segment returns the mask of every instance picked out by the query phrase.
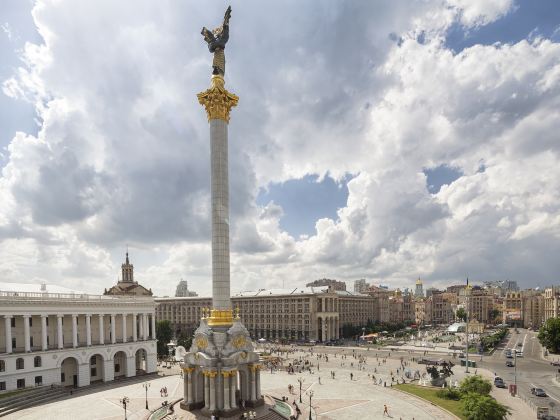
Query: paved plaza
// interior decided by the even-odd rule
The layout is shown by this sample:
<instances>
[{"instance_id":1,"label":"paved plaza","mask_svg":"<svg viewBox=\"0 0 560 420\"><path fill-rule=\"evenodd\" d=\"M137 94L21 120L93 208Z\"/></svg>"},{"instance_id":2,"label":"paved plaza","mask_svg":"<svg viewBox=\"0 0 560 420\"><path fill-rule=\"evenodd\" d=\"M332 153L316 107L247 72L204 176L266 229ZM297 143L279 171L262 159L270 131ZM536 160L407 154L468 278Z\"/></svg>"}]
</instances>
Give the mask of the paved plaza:
<instances>
[{"instance_id":1,"label":"paved plaza","mask_svg":"<svg viewBox=\"0 0 560 420\"><path fill-rule=\"evenodd\" d=\"M402 352L327 347L314 349L319 352L310 353L309 348L297 348L288 354L282 353L285 367L291 363L296 369L292 375L284 369L262 369L262 392L279 398L286 397L290 404L296 403L305 419L309 419L309 391L313 391L312 402L312 418L321 420L370 419L383 418L384 405L388 406L391 417L395 419L451 419L455 417L431 404L394 389L390 386L392 377L402 382L401 356L406 369L418 370L421 374L425 372L425 365L419 365L412 361L413 354ZM140 381L122 386L112 385L105 389L82 393L76 397L25 410L13 415L12 419L124 419L124 411L119 401L124 395L130 399L127 413L128 419L145 419L148 413L145 409L145 392ZM183 387L178 367L159 370L166 375L151 379L148 395L150 409L158 408L164 400L173 401L182 398ZM511 397L506 391L494 389L493 394L497 399L513 408L512 418L531 417L531 412L520 399ZM196 415L182 411L177 404L175 413L178 419L196 419ZM451 381L460 381L464 376L464 369L456 366ZM302 391L302 403L299 402L299 379L303 380ZM160 397L159 389L167 387L168 397ZM477 372L491 378L492 373L481 369ZM359 355L364 355L365 363L359 364ZM293 392L288 392L288 384L293 386Z\"/></svg>"}]
</instances>

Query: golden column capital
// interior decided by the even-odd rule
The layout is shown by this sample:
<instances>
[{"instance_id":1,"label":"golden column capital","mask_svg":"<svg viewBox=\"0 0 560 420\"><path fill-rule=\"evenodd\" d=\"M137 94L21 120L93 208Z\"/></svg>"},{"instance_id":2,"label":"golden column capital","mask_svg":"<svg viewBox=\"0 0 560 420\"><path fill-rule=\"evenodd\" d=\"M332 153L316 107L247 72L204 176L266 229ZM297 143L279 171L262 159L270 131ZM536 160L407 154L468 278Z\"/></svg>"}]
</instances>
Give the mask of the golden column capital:
<instances>
[{"instance_id":1,"label":"golden column capital","mask_svg":"<svg viewBox=\"0 0 560 420\"><path fill-rule=\"evenodd\" d=\"M215 119L220 119L228 123L230 118L229 114L231 109L236 106L239 100L238 96L227 91L224 87L225 81L221 75L213 75L211 81L211 87L205 91L197 94L198 102L205 107L209 121Z\"/></svg>"}]
</instances>

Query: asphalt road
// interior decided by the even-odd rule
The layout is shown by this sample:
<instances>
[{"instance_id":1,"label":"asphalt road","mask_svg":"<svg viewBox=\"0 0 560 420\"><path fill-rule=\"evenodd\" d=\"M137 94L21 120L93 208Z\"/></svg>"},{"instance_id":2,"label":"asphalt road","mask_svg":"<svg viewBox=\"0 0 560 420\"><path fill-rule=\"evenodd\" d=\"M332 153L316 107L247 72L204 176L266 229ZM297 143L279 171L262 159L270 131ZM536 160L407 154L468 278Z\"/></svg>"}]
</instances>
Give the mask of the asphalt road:
<instances>
[{"instance_id":1,"label":"asphalt road","mask_svg":"<svg viewBox=\"0 0 560 420\"><path fill-rule=\"evenodd\" d=\"M520 328L518 334L512 329L501 346L496 350L492 356L484 357L481 363L479 357L474 357L478 365L491 371L502 377L507 385L515 383L515 375L519 394L537 406L548 407L556 415L560 415L560 388L554 380L559 368L552 366L549 361L544 360L542 356L543 350L537 338L537 333ZM517 369L505 366L507 360L505 353L505 348L521 348L525 356L516 359ZM532 387L543 388L549 397L537 397L532 395L530 391ZM522 347L518 347L518 343L522 343Z\"/></svg>"}]
</instances>

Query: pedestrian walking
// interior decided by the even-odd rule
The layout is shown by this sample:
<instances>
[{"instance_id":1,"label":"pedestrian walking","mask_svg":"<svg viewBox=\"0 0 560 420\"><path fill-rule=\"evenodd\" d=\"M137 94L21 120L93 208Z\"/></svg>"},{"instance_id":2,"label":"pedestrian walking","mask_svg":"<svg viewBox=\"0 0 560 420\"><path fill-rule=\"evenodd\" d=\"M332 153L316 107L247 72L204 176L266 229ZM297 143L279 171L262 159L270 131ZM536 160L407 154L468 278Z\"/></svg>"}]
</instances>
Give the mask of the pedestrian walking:
<instances>
[{"instance_id":1,"label":"pedestrian walking","mask_svg":"<svg viewBox=\"0 0 560 420\"><path fill-rule=\"evenodd\" d=\"M386 404L384 404L384 407L383 416L388 415L386 416L390 417L388 410L388 408Z\"/></svg>"}]
</instances>

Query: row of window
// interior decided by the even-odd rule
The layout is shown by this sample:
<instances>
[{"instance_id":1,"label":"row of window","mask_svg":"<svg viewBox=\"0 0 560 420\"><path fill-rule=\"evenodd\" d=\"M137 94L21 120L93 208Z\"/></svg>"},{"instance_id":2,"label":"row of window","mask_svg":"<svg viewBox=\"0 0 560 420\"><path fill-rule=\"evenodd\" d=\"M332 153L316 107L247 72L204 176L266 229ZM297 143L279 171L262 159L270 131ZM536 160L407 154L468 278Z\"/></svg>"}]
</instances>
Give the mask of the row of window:
<instances>
[{"instance_id":1,"label":"row of window","mask_svg":"<svg viewBox=\"0 0 560 420\"><path fill-rule=\"evenodd\" d=\"M25 362L24 358L17 358L16 361L16 370L20 370L25 368ZM41 356L35 356L34 359L34 367L41 367L42 365L42 361ZM4 372L6 368L6 365L4 360L0 360L0 372Z\"/></svg>"},{"instance_id":2,"label":"row of window","mask_svg":"<svg viewBox=\"0 0 560 420\"><path fill-rule=\"evenodd\" d=\"M17 389L21 389L25 388L25 379L17 379L16 383L17 385ZM41 386L42 384L42 376L35 376L35 385L37 386ZM6 382L4 381L0 381L0 391L5 391L6 389Z\"/></svg>"}]
</instances>

